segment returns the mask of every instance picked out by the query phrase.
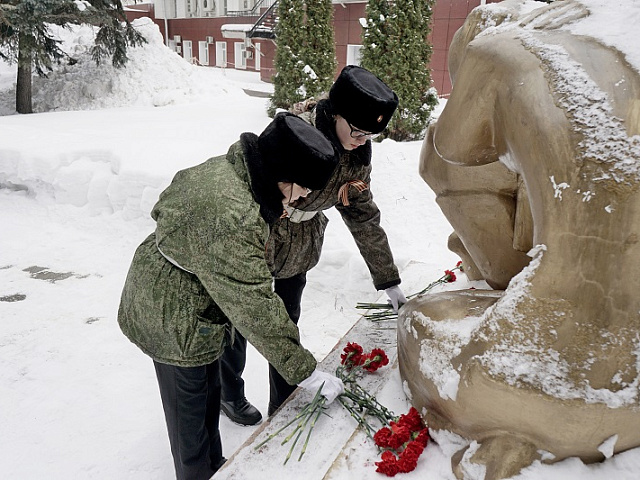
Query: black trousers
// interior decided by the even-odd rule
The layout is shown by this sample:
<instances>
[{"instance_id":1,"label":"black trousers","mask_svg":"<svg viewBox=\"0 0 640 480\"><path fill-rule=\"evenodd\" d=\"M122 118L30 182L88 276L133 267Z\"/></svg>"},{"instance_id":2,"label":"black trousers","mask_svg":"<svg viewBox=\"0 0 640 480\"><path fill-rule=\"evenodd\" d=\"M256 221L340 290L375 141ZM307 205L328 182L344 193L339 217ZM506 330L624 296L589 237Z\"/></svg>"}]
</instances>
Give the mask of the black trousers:
<instances>
[{"instance_id":1,"label":"black trousers","mask_svg":"<svg viewBox=\"0 0 640 480\"><path fill-rule=\"evenodd\" d=\"M218 361L199 367L180 367L154 362L166 421L177 480L208 480L224 463L219 428L220 402L220 369Z\"/></svg>"},{"instance_id":2,"label":"black trousers","mask_svg":"<svg viewBox=\"0 0 640 480\"><path fill-rule=\"evenodd\" d=\"M244 382L241 376L246 364L246 339L236 332L234 344L226 348L220 360L220 367L222 391L222 398L226 401L233 401L244 397ZM274 291L282 299L291 320L297 325L301 312L301 300L306 281L306 272L289 278L274 280ZM270 396L269 407L269 413L275 411L291 394L297 386L288 384L272 365L269 365Z\"/></svg>"}]
</instances>

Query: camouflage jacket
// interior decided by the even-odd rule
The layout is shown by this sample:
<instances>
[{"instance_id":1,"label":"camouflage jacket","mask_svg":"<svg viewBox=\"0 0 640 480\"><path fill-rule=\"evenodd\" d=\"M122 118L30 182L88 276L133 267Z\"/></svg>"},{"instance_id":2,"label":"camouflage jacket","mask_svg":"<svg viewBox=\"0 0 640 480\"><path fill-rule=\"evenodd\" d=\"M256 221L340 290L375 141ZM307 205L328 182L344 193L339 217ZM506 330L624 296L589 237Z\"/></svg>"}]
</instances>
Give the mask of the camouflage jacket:
<instances>
[{"instance_id":1,"label":"camouflage jacket","mask_svg":"<svg viewBox=\"0 0 640 480\"><path fill-rule=\"evenodd\" d=\"M331 111L327 100L320 100L310 112L293 111L313 124L338 147L341 153L340 163L325 188L320 191L314 191L305 199L300 202L297 208L304 211L319 211L311 220L296 223L286 218L277 220L272 226L267 246L266 257L272 273L276 278L288 278L311 269L319 261L325 230L328 220L322 211L335 206L350 231L371 274L376 289L382 290L400 283L398 271L395 265L386 234L380 224L380 212L374 201L370 188L360 191L357 187L348 183L360 180L368 186L370 182L371 168L371 141L352 151L344 151L336 135ZM347 203L339 197L341 192L347 192Z\"/></svg>"},{"instance_id":2,"label":"camouflage jacket","mask_svg":"<svg viewBox=\"0 0 640 480\"><path fill-rule=\"evenodd\" d=\"M297 327L289 318L282 301L273 291L271 274L264 259L265 244L269 233L268 224L282 213L281 194L276 185L267 185L262 180L261 160L257 152L257 135L246 133L231 147L226 155L210 159L200 165L178 172L153 209L152 216L157 222L156 230L136 250L123 290L118 316L120 326L125 335L148 355L159 362L181 366L198 366L210 363L220 356L224 347L225 329L236 328L267 359L290 384L296 384L310 375L317 364L312 354L301 346Z\"/></svg>"}]
</instances>

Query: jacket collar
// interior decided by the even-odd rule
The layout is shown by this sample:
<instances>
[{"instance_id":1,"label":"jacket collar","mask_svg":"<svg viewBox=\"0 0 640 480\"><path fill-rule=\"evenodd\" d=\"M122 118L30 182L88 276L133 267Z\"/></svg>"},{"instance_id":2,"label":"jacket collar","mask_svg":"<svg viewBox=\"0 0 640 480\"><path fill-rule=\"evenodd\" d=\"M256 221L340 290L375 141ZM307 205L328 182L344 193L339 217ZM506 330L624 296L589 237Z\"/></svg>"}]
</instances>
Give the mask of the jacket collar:
<instances>
[{"instance_id":1,"label":"jacket collar","mask_svg":"<svg viewBox=\"0 0 640 480\"><path fill-rule=\"evenodd\" d=\"M280 218L283 212L282 194L275 181L266 169L258 148L258 136L253 133L245 133L241 134L239 143L242 149L244 162L248 176L249 183L255 200L260 206L260 211L261 215L266 222L271 225Z\"/></svg>"},{"instance_id":2,"label":"jacket collar","mask_svg":"<svg viewBox=\"0 0 640 480\"><path fill-rule=\"evenodd\" d=\"M315 125L338 149L341 155L347 154L359 164L367 167L371 162L372 153L371 140L369 140L363 145L354 150L348 151L344 149L337 136L335 128L334 112L328 99L323 99L318 102L315 108Z\"/></svg>"}]
</instances>

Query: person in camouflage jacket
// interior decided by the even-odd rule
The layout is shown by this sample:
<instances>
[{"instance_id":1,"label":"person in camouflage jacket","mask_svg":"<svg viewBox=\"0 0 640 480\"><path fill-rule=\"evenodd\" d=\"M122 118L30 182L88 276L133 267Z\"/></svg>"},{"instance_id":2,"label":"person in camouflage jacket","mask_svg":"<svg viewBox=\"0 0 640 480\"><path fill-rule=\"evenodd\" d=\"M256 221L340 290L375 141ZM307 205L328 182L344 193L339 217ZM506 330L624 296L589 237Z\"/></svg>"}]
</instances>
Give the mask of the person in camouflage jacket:
<instances>
[{"instance_id":1,"label":"person in camouflage jacket","mask_svg":"<svg viewBox=\"0 0 640 480\"><path fill-rule=\"evenodd\" d=\"M177 173L169 187L163 191L151 214L158 226L136 250L124 287L118 314L118 322L124 334L154 361L167 423L177 479L208 479L224 462L218 428L220 401L219 359L225 347L225 339L233 339L236 331L251 342L290 384L317 389L324 381L323 393L332 400L343 387L339 379L316 370L316 359L300 343L298 328L290 319L281 299L272 290L272 275L263 256L270 226L283 214L283 206L308 192L308 188L322 189L339 160L334 147L322 134L294 114L279 114L261 135L246 133L223 155Z\"/></svg>"},{"instance_id":2,"label":"person in camouflage jacket","mask_svg":"<svg viewBox=\"0 0 640 480\"><path fill-rule=\"evenodd\" d=\"M297 323L300 316L300 303L306 280L306 273L318 263L328 220L322 211L334 207L338 210L351 233L370 272L376 289L386 291L395 309L407 300L398 286L401 282L385 232L380 224L380 213L370 189L372 148L370 139L383 131L397 107L398 99L394 92L376 76L361 67L346 66L336 80L329 93L329 98L296 105L292 111L318 128L334 145L340 153L340 162L325 187L314 191L296 203L295 208L289 208L287 218L281 218L272 225L266 250L266 260L275 279L275 290L283 299L291 318ZM257 411L244 397L244 383L240 377L246 361L241 341L226 351L222 358L223 412L237 423L251 424ZM271 364L269 416L279 407L295 389Z\"/></svg>"}]
</instances>

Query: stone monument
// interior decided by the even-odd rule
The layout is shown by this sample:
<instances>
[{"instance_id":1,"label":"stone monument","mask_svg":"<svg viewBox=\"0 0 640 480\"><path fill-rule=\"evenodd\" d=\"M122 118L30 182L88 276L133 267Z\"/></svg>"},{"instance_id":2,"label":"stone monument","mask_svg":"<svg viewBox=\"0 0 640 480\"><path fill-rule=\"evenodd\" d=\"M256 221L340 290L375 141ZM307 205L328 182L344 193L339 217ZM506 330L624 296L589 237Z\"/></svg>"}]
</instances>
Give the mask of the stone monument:
<instances>
[{"instance_id":1,"label":"stone monument","mask_svg":"<svg viewBox=\"0 0 640 480\"><path fill-rule=\"evenodd\" d=\"M521 0L511 0L475 8L453 39L448 59L454 88L438 121L430 126L421 151L420 174L437 195L437 202L454 229L448 247L459 255L470 279L484 279L493 290L462 290L422 296L404 306L398 320L398 354L400 370L414 405L424 414L431 428L456 432L471 443L452 457L457 478L466 478L464 463L485 469L485 480L511 477L536 459L550 463L574 456L590 463L640 445L640 117L640 74L617 49L592 36L574 33L573 27L590 18L589 0L560 0L526 11Z\"/></svg>"}]
</instances>

